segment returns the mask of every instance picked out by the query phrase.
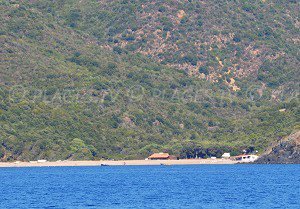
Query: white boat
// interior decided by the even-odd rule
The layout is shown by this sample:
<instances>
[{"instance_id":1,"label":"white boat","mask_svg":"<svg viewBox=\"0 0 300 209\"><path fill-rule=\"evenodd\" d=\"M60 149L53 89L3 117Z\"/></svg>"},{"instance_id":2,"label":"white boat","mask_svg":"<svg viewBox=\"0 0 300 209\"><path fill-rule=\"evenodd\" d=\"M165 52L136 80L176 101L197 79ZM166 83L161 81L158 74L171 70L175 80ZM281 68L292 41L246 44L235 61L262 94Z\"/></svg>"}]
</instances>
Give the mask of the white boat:
<instances>
[{"instance_id":1,"label":"white boat","mask_svg":"<svg viewBox=\"0 0 300 209\"><path fill-rule=\"evenodd\" d=\"M238 155L240 156L236 156L234 157L236 161L243 162L253 162L258 159L258 156L256 155Z\"/></svg>"}]
</instances>

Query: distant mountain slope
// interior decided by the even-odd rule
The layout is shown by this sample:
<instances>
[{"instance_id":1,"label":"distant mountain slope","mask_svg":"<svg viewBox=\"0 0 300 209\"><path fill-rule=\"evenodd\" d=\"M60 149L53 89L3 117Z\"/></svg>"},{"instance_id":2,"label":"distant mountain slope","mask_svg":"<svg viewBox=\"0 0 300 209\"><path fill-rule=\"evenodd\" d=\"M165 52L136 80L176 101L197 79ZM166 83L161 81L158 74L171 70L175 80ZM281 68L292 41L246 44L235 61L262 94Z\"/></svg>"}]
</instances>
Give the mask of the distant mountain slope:
<instances>
[{"instance_id":1,"label":"distant mountain slope","mask_svg":"<svg viewBox=\"0 0 300 209\"><path fill-rule=\"evenodd\" d=\"M297 45L283 39L268 40L255 38L246 42L243 37L229 40L235 47L240 47L242 55L247 47L257 44L271 49L276 41L285 45L283 50L277 51L267 67L263 62L268 53L249 59L249 64L255 63L265 71L251 71L252 67L244 66L237 56L231 54L232 50L218 46L216 42L211 42L203 49L203 53L194 47L198 32L189 20L183 21L187 14L201 25L196 16L198 7L196 1L187 1L183 4L169 1L162 1L157 5L152 1L33 1L0 1L1 18L0 39L1 48L0 67L0 160L31 160L40 158L55 159L143 158L153 152L164 151L184 157L196 157L219 156L226 151L237 153L244 149L257 149L261 151L275 138L280 138L299 128L299 83L297 79L298 69ZM298 4L291 2L284 6L290 12L291 26L281 33L286 39L297 39L297 17L294 11ZM172 22L169 28L160 28L163 32L173 32L172 37L156 43L158 35L152 37L151 33L168 19L160 19L162 14L166 15L171 21L173 16L181 19L180 23ZM202 24L206 29L202 40L211 40L207 34L215 33L208 24L215 25L215 21L209 17ZM230 69L230 64L220 55L223 53L244 69L242 75ZM143 15L146 11L153 13L154 20L144 20ZM191 75L191 68L197 68L206 75L204 80L199 73ZM211 10L211 2L205 5L202 1L201 6L205 11ZM210 65L195 65L193 56L197 56L196 62L213 63ZM152 51L159 45L164 48L160 54ZM145 34L144 40L137 38L143 29ZM218 31L222 34L234 29L230 28ZM217 83L213 77L222 71ZM279 7L276 2L268 7ZM177 51L171 47L176 43ZM219 2L215 8L221 9ZM267 21L264 15L261 20ZM226 51L216 53L221 49ZM261 78L256 77L260 72ZM228 16L232 22L234 18Z\"/></svg>"},{"instance_id":2,"label":"distant mountain slope","mask_svg":"<svg viewBox=\"0 0 300 209\"><path fill-rule=\"evenodd\" d=\"M83 31L95 37L120 53L123 50L146 55L162 63L179 68L191 75L225 83L234 89L242 88L243 84L238 81L246 77L253 81L257 80L271 87L278 87L284 83L294 81L299 74L296 70L299 65L299 32L299 18L300 2L294 0L282 2L273 0L263 1L226 1L210 0L206 1L146 0L125 1L121 0L107 1L95 1L55 1L51 2L39 1L34 5L58 19L62 24L79 31ZM229 85L231 78L237 79L237 83Z\"/></svg>"}]
</instances>

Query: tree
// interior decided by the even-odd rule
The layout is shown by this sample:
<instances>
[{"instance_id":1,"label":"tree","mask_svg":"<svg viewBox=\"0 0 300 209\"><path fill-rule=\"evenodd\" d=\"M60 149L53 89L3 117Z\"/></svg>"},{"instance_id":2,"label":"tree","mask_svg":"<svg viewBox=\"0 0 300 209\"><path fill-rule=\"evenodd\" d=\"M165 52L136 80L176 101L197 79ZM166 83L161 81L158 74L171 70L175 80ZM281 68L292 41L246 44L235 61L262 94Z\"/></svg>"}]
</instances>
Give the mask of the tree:
<instances>
[{"instance_id":1,"label":"tree","mask_svg":"<svg viewBox=\"0 0 300 209\"><path fill-rule=\"evenodd\" d=\"M71 143L71 150L74 154L75 153L86 146L83 140L82 140L78 138L74 138Z\"/></svg>"},{"instance_id":2,"label":"tree","mask_svg":"<svg viewBox=\"0 0 300 209\"><path fill-rule=\"evenodd\" d=\"M201 66L201 68L200 66L198 70L199 72L200 73L204 73L202 74L208 75L209 73L207 66Z\"/></svg>"}]
</instances>

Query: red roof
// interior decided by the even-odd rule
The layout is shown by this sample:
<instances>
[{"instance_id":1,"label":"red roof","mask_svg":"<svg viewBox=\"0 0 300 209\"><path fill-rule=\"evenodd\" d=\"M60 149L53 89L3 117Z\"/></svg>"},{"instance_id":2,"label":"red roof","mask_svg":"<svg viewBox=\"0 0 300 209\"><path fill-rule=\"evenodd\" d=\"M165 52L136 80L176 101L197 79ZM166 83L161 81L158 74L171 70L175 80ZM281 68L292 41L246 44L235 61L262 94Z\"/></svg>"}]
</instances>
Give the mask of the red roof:
<instances>
[{"instance_id":1,"label":"red roof","mask_svg":"<svg viewBox=\"0 0 300 209\"><path fill-rule=\"evenodd\" d=\"M170 155L167 153L155 153L153 154L147 158L151 159L164 159L169 158Z\"/></svg>"}]
</instances>

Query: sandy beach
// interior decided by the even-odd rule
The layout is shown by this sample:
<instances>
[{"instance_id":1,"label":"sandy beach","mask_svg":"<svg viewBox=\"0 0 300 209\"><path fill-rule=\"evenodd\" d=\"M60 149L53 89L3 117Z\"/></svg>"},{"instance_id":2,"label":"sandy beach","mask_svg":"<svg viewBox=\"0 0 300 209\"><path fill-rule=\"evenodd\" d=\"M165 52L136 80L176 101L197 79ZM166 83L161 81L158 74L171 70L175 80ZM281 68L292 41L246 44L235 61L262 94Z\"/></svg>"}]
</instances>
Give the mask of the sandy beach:
<instances>
[{"instance_id":1,"label":"sandy beach","mask_svg":"<svg viewBox=\"0 0 300 209\"><path fill-rule=\"evenodd\" d=\"M237 162L229 159L183 159L181 160L135 160L113 161L67 161L45 162L39 162L35 161L27 162L0 162L0 168L7 167L52 167L73 166L99 166L103 165L114 166L122 166L127 165L125 166L144 165L186 165L209 164L234 164Z\"/></svg>"}]
</instances>

